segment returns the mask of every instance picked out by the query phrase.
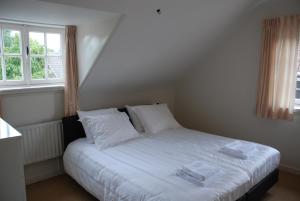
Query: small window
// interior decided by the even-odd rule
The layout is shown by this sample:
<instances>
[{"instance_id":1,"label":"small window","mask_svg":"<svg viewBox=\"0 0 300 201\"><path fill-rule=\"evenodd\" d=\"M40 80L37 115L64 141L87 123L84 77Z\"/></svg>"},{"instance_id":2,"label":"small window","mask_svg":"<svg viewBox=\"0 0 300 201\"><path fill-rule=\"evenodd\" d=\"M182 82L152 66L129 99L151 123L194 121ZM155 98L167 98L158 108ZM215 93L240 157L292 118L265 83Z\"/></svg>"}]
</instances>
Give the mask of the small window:
<instances>
[{"instance_id":1,"label":"small window","mask_svg":"<svg viewBox=\"0 0 300 201\"><path fill-rule=\"evenodd\" d=\"M64 79L64 51L63 47L64 41L64 29L32 26L26 25L0 24L0 86L17 85L21 85L28 86L38 84L44 84L63 83Z\"/></svg>"},{"instance_id":2,"label":"small window","mask_svg":"<svg viewBox=\"0 0 300 201\"><path fill-rule=\"evenodd\" d=\"M300 107L300 38L299 36L298 51L298 58L297 58L298 60L297 61L298 69L296 83L296 96L295 103L296 107Z\"/></svg>"},{"instance_id":3,"label":"small window","mask_svg":"<svg viewBox=\"0 0 300 201\"><path fill-rule=\"evenodd\" d=\"M298 72L297 76L296 91L296 105L300 105L300 72Z\"/></svg>"},{"instance_id":4,"label":"small window","mask_svg":"<svg viewBox=\"0 0 300 201\"><path fill-rule=\"evenodd\" d=\"M22 42L21 31L18 27L10 27L8 26L1 29L0 39L1 43L0 52L1 80L2 82L5 81L9 81L12 83L17 83L13 81L24 81L23 70Z\"/></svg>"}]
</instances>

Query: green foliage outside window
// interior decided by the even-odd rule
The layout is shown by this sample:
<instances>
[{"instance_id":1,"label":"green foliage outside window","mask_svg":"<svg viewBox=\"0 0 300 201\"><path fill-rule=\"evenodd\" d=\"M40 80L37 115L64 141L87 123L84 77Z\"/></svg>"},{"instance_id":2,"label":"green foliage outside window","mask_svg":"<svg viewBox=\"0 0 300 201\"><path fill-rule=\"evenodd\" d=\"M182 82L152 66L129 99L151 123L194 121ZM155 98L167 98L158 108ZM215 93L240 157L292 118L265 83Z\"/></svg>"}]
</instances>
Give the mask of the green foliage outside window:
<instances>
[{"instance_id":1,"label":"green foliage outside window","mask_svg":"<svg viewBox=\"0 0 300 201\"><path fill-rule=\"evenodd\" d=\"M20 54L21 53L20 48L21 50L20 41L20 32L16 31L13 31L5 29L4 32L4 53Z\"/></svg>"},{"instance_id":2,"label":"green foliage outside window","mask_svg":"<svg viewBox=\"0 0 300 201\"><path fill-rule=\"evenodd\" d=\"M19 57L5 57L6 72L6 79L9 80L20 80L22 79L21 64L21 58Z\"/></svg>"},{"instance_id":3,"label":"green foliage outside window","mask_svg":"<svg viewBox=\"0 0 300 201\"><path fill-rule=\"evenodd\" d=\"M10 54L21 54L20 36L20 32L13 31L9 30L4 30L4 37L3 35L4 43L4 53L5 55ZM21 61L21 57L17 56L4 56L4 61L6 68L6 74L7 80L18 80L22 79L22 72L21 65L22 65ZM32 79L44 79L45 77L45 61L44 57L32 57L30 62L31 62ZM31 39L30 40L30 50L31 54L36 54L43 55L44 53L44 46L40 44L37 40ZM0 80L2 80L2 63L0 63ZM0 62L2 62L1 57L0 58Z\"/></svg>"},{"instance_id":4,"label":"green foliage outside window","mask_svg":"<svg viewBox=\"0 0 300 201\"><path fill-rule=\"evenodd\" d=\"M0 80L3 80L2 71L2 58L0 56Z\"/></svg>"},{"instance_id":5,"label":"green foliage outside window","mask_svg":"<svg viewBox=\"0 0 300 201\"><path fill-rule=\"evenodd\" d=\"M45 77L45 72L44 68L45 64L45 60L44 57L32 57L31 60L32 75L32 79L44 79Z\"/></svg>"},{"instance_id":6,"label":"green foliage outside window","mask_svg":"<svg viewBox=\"0 0 300 201\"><path fill-rule=\"evenodd\" d=\"M6 76L7 80L19 80L22 78L21 65L21 58L16 56L6 56L4 57L4 61L6 68ZM7 54L19 54L21 53L20 42L20 32L13 32L10 30L4 30L4 38L3 36L4 42L4 53ZM2 70L1 68L1 72L2 74Z\"/></svg>"}]
</instances>

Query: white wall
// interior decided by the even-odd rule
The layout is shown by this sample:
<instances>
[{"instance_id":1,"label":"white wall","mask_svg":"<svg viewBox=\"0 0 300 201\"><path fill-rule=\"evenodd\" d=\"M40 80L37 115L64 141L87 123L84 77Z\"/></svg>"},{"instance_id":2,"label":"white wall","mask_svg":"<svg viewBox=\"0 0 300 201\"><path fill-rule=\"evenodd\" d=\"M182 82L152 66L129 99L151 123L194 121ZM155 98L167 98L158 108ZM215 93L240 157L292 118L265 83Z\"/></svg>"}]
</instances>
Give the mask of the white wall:
<instances>
[{"instance_id":1,"label":"white wall","mask_svg":"<svg viewBox=\"0 0 300 201\"><path fill-rule=\"evenodd\" d=\"M157 102L166 102L173 108L174 92L173 87L170 87L174 82L190 65L198 56L198 54L205 52L207 49L232 21L251 5L254 0L231 0L224 4L220 4L219 0L196 1L192 0L184 1L179 0L155 1L124 0L109 2L100 0L96 1L92 0L85 1L79 0L44 0L47 1L61 3L123 14L122 19L103 50L91 69L90 67L80 70L80 77L84 77L86 77L82 75L88 73L85 81L81 78L80 97L80 105L81 109L90 109L102 107L117 106L122 106L125 104L141 104ZM92 63L85 59L82 63L79 59L79 66L91 66ZM159 8L163 12L160 16L154 11ZM83 47L81 53L90 54ZM214 15L215 11L219 15Z\"/></svg>"},{"instance_id":2,"label":"white wall","mask_svg":"<svg viewBox=\"0 0 300 201\"><path fill-rule=\"evenodd\" d=\"M85 82L82 86L81 91L91 91L99 93L109 90L122 89L139 91L146 87L148 88L158 84L163 85L173 83L184 72L191 67L189 65L211 46L211 43L216 41L216 37L220 36L229 24L256 0L227 0L226 3L220 3L220 0L163 0L165 1L157 0L146 1L136 0L116 0L112 1L102 0L42 0L45 1L54 2L95 9L123 14L124 17L105 48L96 62ZM156 9L161 9L161 15L156 14Z\"/></svg>"},{"instance_id":3,"label":"white wall","mask_svg":"<svg viewBox=\"0 0 300 201\"><path fill-rule=\"evenodd\" d=\"M62 90L58 91L54 91L40 92L29 93L13 94L2 95L2 117L9 123L15 127L39 123L62 119L64 111L63 102L64 95ZM41 180L62 173L62 166L59 165L61 159L52 159L54 160L49 160L43 163L34 164L26 166L24 171L25 175L26 183L27 184Z\"/></svg>"},{"instance_id":4,"label":"white wall","mask_svg":"<svg viewBox=\"0 0 300 201\"><path fill-rule=\"evenodd\" d=\"M82 85L86 78L88 74L94 65L104 47L116 26L117 26L120 19L120 15L117 15L111 19L99 21L92 21L88 23L78 24L77 27L77 44L78 65L79 81L79 85Z\"/></svg>"},{"instance_id":5,"label":"white wall","mask_svg":"<svg viewBox=\"0 0 300 201\"><path fill-rule=\"evenodd\" d=\"M20 21L50 24L57 25L75 25L87 23L92 22L96 20L108 20L115 16L115 13L107 12L103 12L99 10L88 9L66 5L44 2L37 0L1 0L0 15L0 19L6 19Z\"/></svg>"},{"instance_id":6,"label":"white wall","mask_svg":"<svg viewBox=\"0 0 300 201\"><path fill-rule=\"evenodd\" d=\"M51 91L49 92L23 93L19 94L12 94L2 95L2 109L3 117L7 122L16 127L38 123L56 120L58 120L62 118L64 112L63 101L64 96L62 91Z\"/></svg>"},{"instance_id":7,"label":"white wall","mask_svg":"<svg viewBox=\"0 0 300 201\"><path fill-rule=\"evenodd\" d=\"M167 103L172 111L174 108L174 86L157 86L153 88L146 88L142 90L138 91L122 91L122 90L102 92L103 93L89 91L87 92L82 92L80 96L80 108L83 110L88 110L96 108L115 107L122 107L125 105L149 104L160 102L158 103Z\"/></svg>"},{"instance_id":8,"label":"white wall","mask_svg":"<svg viewBox=\"0 0 300 201\"><path fill-rule=\"evenodd\" d=\"M300 170L300 118L297 114L294 121L282 121L266 120L260 119L255 116L255 109L259 68L261 26L262 20L267 17L300 13L300 2L296 0L273 0L265 3L254 9L247 17L243 18L231 28L232 31L224 39L217 48L208 55L194 70L189 72L178 84L175 101L176 115L181 122L188 127L235 138L239 138L258 142L270 145L280 150L282 157L282 164Z\"/></svg>"}]
</instances>

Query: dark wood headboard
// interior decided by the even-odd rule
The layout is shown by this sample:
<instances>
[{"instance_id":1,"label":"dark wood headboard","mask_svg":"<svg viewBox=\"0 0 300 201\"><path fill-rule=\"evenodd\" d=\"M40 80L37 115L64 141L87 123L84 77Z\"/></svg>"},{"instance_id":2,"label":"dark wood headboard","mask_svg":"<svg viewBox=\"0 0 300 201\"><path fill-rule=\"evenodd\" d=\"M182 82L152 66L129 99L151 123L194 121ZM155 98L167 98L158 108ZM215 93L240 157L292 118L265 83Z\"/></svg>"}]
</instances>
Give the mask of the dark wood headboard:
<instances>
[{"instance_id":1,"label":"dark wood headboard","mask_svg":"<svg viewBox=\"0 0 300 201\"><path fill-rule=\"evenodd\" d=\"M64 148L65 150L68 145L68 144L72 142L77 139L86 137L86 135L81 122L79 120L79 116L77 115L72 116L66 117L62 119L63 128L63 132L64 138L63 136L64 142ZM129 116L127 111L126 108L120 108L122 109L117 109L121 112L126 112L129 117L129 118L131 122L130 116Z\"/></svg>"}]
</instances>

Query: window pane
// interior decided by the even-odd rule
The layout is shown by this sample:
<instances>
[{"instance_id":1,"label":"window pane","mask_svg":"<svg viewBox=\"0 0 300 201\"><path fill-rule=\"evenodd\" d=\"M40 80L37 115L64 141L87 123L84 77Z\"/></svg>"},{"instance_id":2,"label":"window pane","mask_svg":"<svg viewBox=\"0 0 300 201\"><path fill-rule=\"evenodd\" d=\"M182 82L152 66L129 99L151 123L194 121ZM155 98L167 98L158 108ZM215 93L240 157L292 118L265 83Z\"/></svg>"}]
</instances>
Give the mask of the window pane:
<instances>
[{"instance_id":1,"label":"window pane","mask_svg":"<svg viewBox=\"0 0 300 201\"><path fill-rule=\"evenodd\" d=\"M32 79L45 79L45 61L44 57L32 57L31 60L31 65Z\"/></svg>"},{"instance_id":2,"label":"window pane","mask_svg":"<svg viewBox=\"0 0 300 201\"><path fill-rule=\"evenodd\" d=\"M1 34L1 28L0 30L0 56L4 55L3 54L2 40L2 34L1 36L2 32Z\"/></svg>"},{"instance_id":3,"label":"window pane","mask_svg":"<svg viewBox=\"0 0 300 201\"><path fill-rule=\"evenodd\" d=\"M3 80L2 71L2 57L0 57L0 80Z\"/></svg>"},{"instance_id":4,"label":"window pane","mask_svg":"<svg viewBox=\"0 0 300 201\"><path fill-rule=\"evenodd\" d=\"M300 99L300 90L297 90L296 93L296 99Z\"/></svg>"},{"instance_id":5,"label":"window pane","mask_svg":"<svg viewBox=\"0 0 300 201\"><path fill-rule=\"evenodd\" d=\"M297 89L300 89L300 81L297 81Z\"/></svg>"},{"instance_id":6,"label":"window pane","mask_svg":"<svg viewBox=\"0 0 300 201\"><path fill-rule=\"evenodd\" d=\"M61 53L61 39L60 34L51 33L47 33L47 51L48 55L60 55Z\"/></svg>"},{"instance_id":7,"label":"window pane","mask_svg":"<svg viewBox=\"0 0 300 201\"><path fill-rule=\"evenodd\" d=\"M63 65L63 61L62 57L56 57L52 56L54 57L48 57L48 78L52 79L57 78L63 78L64 70Z\"/></svg>"},{"instance_id":8,"label":"window pane","mask_svg":"<svg viewBox=\"0 0 300 201\"><path fill-rule=\"evenodd\" d=\"M33 55L43 55L45 50L44 37L44 33L32 32L29 33L29 38L30 54Z\"/></svg>"},{"instance_id":9,"label":"window pane","mask_svg":"<svg viewBox=\"0 0 300 201\"><path fill-rule=\"evenodd\" d=\"M4 53L9 54L9 53L14 54L20 54L21 52L21 37L20 31L12 30L8 29L4 29L4 38L3 36L4 42Z\"/></svg>"},{"instance_id":10,"label":"window pane","mask_svg":"<svg viewBox=\"0 0 300 201\"><path fill-rule=\"evenodd\" d=\"M5 57L6 75L6 79L9 80L21 80L22 78L22 65L21 58L19 57Z\"/></svg>"}]
</instances>

